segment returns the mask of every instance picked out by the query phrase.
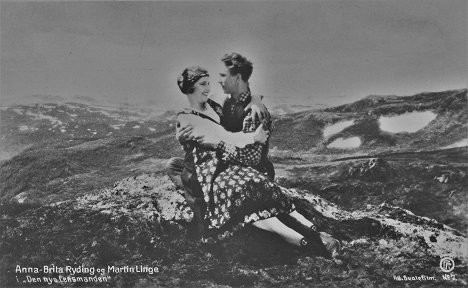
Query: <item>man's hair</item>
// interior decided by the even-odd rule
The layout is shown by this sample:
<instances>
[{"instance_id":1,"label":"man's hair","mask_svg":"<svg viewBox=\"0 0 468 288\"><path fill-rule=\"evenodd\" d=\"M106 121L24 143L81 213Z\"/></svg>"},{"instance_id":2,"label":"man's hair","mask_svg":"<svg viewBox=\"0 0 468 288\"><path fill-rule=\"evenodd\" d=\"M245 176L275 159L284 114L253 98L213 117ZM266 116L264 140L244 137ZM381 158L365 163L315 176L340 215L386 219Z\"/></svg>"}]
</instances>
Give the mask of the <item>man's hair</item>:
<instances>
[{"instance_id":1,"label":"man's hair","mask_svg":"<svg viewBox=\"0 0 468 288\"><path fill-rule=\"evenodd\" d=\"M225 65L228 69L232 76L233 75L240 74L243 81L247 82L249 79L251 75L253 70L253 66L252 62L247 59L243 56L235 52L230 54L225 54L221 59L221 60Z\"/></svg>"},{"instance_id":2,"label":"man's hair","mask_svg":"<svg viewBox=\"0 0 468 288\"><path fill-rule=\"evenodd\" d=\"M199 66L192 66L184 69L182 73L178 77L177 82L178 86L183 94L190 94L194 92L194 86L197 81L201 78L204 77L209 76L207 70Z\"/></svg>"}]
</instances>

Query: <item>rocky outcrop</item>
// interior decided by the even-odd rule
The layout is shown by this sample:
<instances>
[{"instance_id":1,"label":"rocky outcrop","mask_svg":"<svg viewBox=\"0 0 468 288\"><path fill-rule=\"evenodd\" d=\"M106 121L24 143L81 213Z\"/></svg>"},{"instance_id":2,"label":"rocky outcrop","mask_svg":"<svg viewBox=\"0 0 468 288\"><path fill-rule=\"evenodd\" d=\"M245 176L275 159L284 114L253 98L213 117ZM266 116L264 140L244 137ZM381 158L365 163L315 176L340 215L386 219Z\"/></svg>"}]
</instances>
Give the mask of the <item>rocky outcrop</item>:
<instances>
[{"instance_id":1,"label":"rocky outcrop","mask_svg":"<svg viewBox=\"0 0 468 288\"><path fill-rule=\"evenodd\" d=\"M442 170L440 166L429 170L433 173L431 174L436 174L433 179L437 180L438 182L446 184L449 183L458 182L462 182L467 179L466 178L466 174L465 172L460 170L458 171L454 171L447 169L443 169Z\"/></svg>"},{"instance_id":2,"label":"rocky outcrop","mask_svg":"<svg viewBox=\"0 0 468 288\"><path fill-rule=\"evenodd\" d=\"M351 166L347 172L348 175L352 177L357 179L378 181L381 180L386 179L394 174L392 169L388 163L384 160L380 158L372 158L365 162L359 162Z\"/></svg>"},{"instance_id":3,"label":"rocky outcrop","mask_svg":"<svg viewBox=\"0 0 468 288\"><path fill-rule=\"evenodd\" d=\"M415 215L410 211L384 203L380 205L367 205L366 209L350 212L344 210L323 198L304 191L283 188L283 192L290 196L297 203L300 210L316 223L320 230L325 230L341 240L346 244L354 245L355 241L364 237L385 240L377 243L385 243L390 239L396 240L404 238L425 250L427 254L436 257L447 255L466 262L467 258L468 245L466 236L458 231L427 217L422 217ZM142 219L160 222L172 223L180 228L192 219L192 212L185 202L181 191L177 191L174 185L167 176L144 174L119 181L112 189L105 189L95 195L80 197L76 203L78 209L89 209L110 215L114 218L125 216L135 220ZM376 167L386 167L382 160L370 159L363 169L358 169L363 176L372 175L373 171L382 171Z\"/></svg>"},{"instance_id":4,"label":"rocky outcrop","mask_svg":"<svg viewBox=\"0 0 468 288\"><path fill-rule=\"evenodd\" d=\"M143 174L138 176L130 177L116 183L112 189L104 189L93 195L86 195L77 199L76 204L76 208L81 209L89 209L113 216L115 218L124 216L137 221L141 219L160 222L163 221L171 221L175 223L183 224L191 221L193 214L191 210L187 205L183 196L183 191L177 190L175 186L167 176Z\"/></svg>"},{"instance_id":5,"label":"rocky outcrop","mask_svg":"<svg viewBox=\"0 0 468 288\"><path fill-rule=\"evenodd\" d=\"M288 194L295 199L300 199L307 203L302 205L309 211L315 221L321 224L322 227L327 226L329 230L340 237L354 240L360 237L379 237L383 239L389 238L394 239L405 238L409 239L425 248L428 254L439 257L445 255L460 259L466 262L468 257L468 241L465 235L456 230L451 228L432 219L415 215L411 211L403 209L383 203L379 206L371 205L367 205L366 209L350 212L341 209L333 203L329 202L318 196L307 194L298 190L284 189L284 192Z\"/></svg>"}]
</instances>

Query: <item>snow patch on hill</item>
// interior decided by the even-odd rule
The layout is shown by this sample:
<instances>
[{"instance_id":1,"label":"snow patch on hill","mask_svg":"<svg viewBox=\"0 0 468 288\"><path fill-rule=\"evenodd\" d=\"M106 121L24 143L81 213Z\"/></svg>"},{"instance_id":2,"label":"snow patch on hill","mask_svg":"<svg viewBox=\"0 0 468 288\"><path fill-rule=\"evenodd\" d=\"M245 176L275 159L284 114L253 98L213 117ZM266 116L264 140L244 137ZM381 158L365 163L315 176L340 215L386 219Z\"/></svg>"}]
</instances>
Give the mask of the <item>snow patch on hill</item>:
<instances>
[{"instance_id":1,"label":"snow patch on hill","mask_svg":"<svg viewBox=\"0 0 468 288\"><path fill-rule=\"evenodd\" d=\"M34 113L30 111L26 111L25 115L27 115L33 117L34 120L48 120L53 123L53 127L55 127L59 125L63 125L63 122L56 118L52 116L42 114Z\"/></svg>"},{"instance_id":2,"label":"snow patch on hill","mask_svg":"<svg viewBox=\"0 0 468 288\"><path fill-rule=\"evenodd\" d=\"M387 132L394 133L406 132L411 133L415 132L425 127L433 120L438 116L433 111L425 111L423 112L414 112L406 113L401 115L388 117L384 116L380 117L379 121L380 129Z\"/></svg>"},{"instance_id":3,"label":"snow patch on hill","mask_svg":"<svg viewBox=\"0 0 468 288\"><path fill-rule=\"evenodd\" d=\"M360 138L359 137L355 137L345 138L340 137L335 140L326 147L331 148L335 148L348 149L357 148L361 146L362 142Z\"/></svg>"},{"instance_id":4,"label":"snow patch on hill","mask_svg":"<svg viewBox=\"0 0 468 288\"><path fill-rule=\"evenodd\" d=\"M24 132L33 132L38 130L38 128L32 127L30 127L26 125L23 125L19 126L19 131Z\"/></svg>"},{"instance_id":5,"label":"snow patch on hill","mask_svg":"<svg viewBox=\"0 0 468 288\"><path fill-rule=\"evenodd\" d=\"M468 146L468 139L465 139L458 141L452 144L443 147L440 149L448 149L455 148L464 147Z\"/></svg>"},{"instance_id":6,"label":"snow patch on hill","mask_svg":"<svg viewBox=\"0 0 468 288\"><path fill-rule=\"evenodd\" d=\"M354 120L347 120L345 121L341 121L337 123L331 125L325 128L323 132L324 137L327 138L332 135L340 132L346 128L354 124Z\"/></svg>"}]
</instances>

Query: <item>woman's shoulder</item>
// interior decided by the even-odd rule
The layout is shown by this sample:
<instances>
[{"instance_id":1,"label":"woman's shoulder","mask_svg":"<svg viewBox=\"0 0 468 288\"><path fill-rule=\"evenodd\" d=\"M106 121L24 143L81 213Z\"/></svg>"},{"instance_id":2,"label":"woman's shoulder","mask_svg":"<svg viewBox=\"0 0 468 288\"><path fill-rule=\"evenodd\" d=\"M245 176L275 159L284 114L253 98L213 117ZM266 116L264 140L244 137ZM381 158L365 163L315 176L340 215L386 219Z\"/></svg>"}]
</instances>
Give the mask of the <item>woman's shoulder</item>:
<instances>
[{"instance_id":1,"label":"woman's shoulder","mask_svg":"<svg viewBox=\"0 0 468 288\"><path fill-rule=\"evenodd\" d=\"M181 121L183 122L187 121L188 122L193 121L193 118L196 117L195 111L191 109L187 108L183 108L185 109L178 110L176 113L177 119L180 123Z\"/></svg>"},{"instance_id":2,"label":"woman's shoulder","mask_svg":"<svg viewBox=\"0 0 468 288\"><path fill-rule=\"evenodd\" d=\"M184 108L176 111L176 115L179 117L181 115L191 114L195 114L196 112L192 109L188 108Z\"/></svg>"},{"instance_id":3,"label":"woman's shoulder","mask_svg":"<svg viewBox=\"0 0 468 288\"><path fill-rule=\"evenodd\" d=\"M195 117L199 118L203 118L206 116L202 113L200 113L200 112L190 108L185 108L178 111L177 112L177 118L191 118Z\"/></svg>"},{"instance_id":4,"label":"woman's shoulder","mask_svg":"<svg viewBox=\"0 0 468 288\"><path fill-rule=\"evenodd\" d=\"M182 119L199 119L202 121L206 121L208 120L213 122L217 124L219 123L219 118L218 121L214 119L216 115L205 114L190 108L186 108L177 112L177 117L179 120Z\"/></svg>"}]
</instances>

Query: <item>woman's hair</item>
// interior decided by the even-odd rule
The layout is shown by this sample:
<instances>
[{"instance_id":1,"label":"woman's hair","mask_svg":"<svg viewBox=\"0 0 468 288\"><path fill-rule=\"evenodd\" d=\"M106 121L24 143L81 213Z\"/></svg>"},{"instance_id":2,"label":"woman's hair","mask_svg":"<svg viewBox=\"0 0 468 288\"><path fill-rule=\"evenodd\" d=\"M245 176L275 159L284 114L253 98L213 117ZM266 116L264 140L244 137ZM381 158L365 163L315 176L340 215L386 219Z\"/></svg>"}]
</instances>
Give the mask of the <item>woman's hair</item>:
<instances>
[{"instance_id":1,"label":"woman's hair","mask_svg":"<svg viewBox=\"0 0 468 288\"><path fill-rule=\"evenodd\" d=\"M194 92L194 85L200 78L204 77L209 76L208 71L205 69L199 66L192 66L184 69L181 75L178 76L177 81L178 86L183 94L190 94Z\"/></svg>"},{"instance_id":2,"label":"woman's hair","mask_svg":"<svg viewBox=\"0 0 468 288\"><path fill-rule=\"evenodd\" d=\"M240 74L243 81L247 82L249 79L251 75L253 70L253 66L252 62L247 59L243 56L237 53L233 53L229 54L225 54L221 59L221 60L228 69L232 76L233 75Z\"/></svg>"}]
</instances>

